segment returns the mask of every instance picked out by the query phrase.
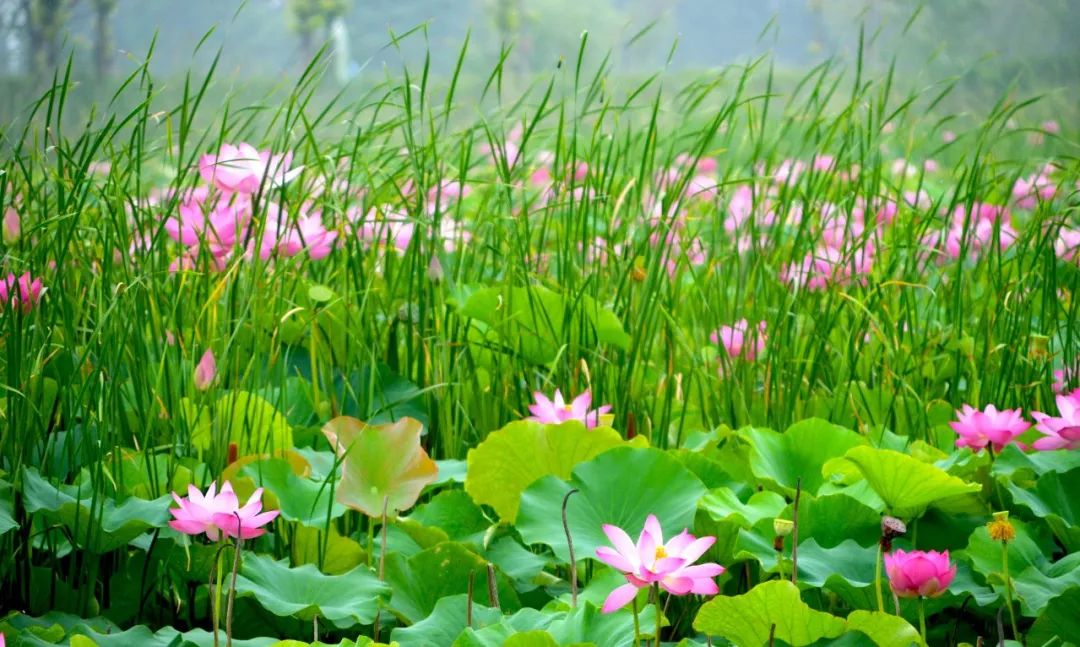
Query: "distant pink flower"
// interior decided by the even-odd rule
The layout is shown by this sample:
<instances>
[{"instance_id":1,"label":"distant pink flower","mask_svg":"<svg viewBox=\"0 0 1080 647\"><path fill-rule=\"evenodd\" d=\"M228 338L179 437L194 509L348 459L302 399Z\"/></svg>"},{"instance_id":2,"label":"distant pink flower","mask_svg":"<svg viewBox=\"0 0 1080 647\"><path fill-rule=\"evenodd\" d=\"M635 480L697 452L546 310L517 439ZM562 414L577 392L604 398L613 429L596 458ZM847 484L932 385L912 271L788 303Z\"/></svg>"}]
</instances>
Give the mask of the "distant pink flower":
<instances>
[{"instance_id":1,"label":"distant pink flower","mask_svg":"<svg viewBox=\"0 0 1080 647\"><path fill-rule=\"evenodd\" d=\"M1071 369L1068 368L1064 369L1058 369L1053 372L1054 381L1052 385L1052 388L1055 393L1065 393L1070 384L1074 381L1075 374Z\"/></svg>"},{"instance_id":2,"label":"distant pink flower","mask_svg":"<svg viewBox=\"0 0 1080 647\"><path fill-rule=\"evenodd\" d=\"M20 310L24 313L28 313L38 304L43 289L41 280L32 278L28 271L17 278L14 274L10 274L5 278L0 280L0 312L6 307Z\"/></svg>"},{"instance_id":3,"label":"distant pink flower","mask_svg":"<svg viewBox=\"0 0 1080 647\"><path fill-rule=\"evenodd\" d=\"M301 205L293 220L279 205L271 203L267 208L265 228L258 249L259 257L264 260L268 260L276 255L285 258L294 257L307 250L310 259L319 260L326 257L333 249L338 235L337 231L327 230L323 224L321 211L309 211L310 205Z\"/></svg>"},{"instance_id":4,"label":"distant pink flower","mask_svg":"<svg viewBox=\"0 0 1080 647\"><path fill-rule=\"evenodd\" d=\"M205 245L208 251L216 257L227 257L244 236L251 216L250 203L245 197L237 196L227 199L223 196L214 194L205 187L198 187L184 195L178 207L178 216L169 218L165 221L164 228L170 237L183 245L190 247Z\"/></svg>"},{"instance_id":5,"label":"distant pink flower","mask_svg":"<svg viewBox=\"0 0 1080 647\"><path fill-rule=\"evenodd\" d=\"M1056 417L1035 411L1032 415L1036 422L1036 430L1045 435L1033 443L1034 448L1041 450L1072 449L1080 449L1080 388L1069 394L1057 395L1055 399L1060 415Z\"/></svg>"},{"instance_id":6,"label":"distant pink flower","mask_svg":"<svg viewBox=\"0 0 1080 647\"><path fill-rule=\"evenodd\" d=\"M1054 247L1057 255L1060 259L1067 261L1077 260L1080 256L1080 229L1067 228L1063 227L1059 231Z\"/></svg>"},{"instance_id":7,"label":"distant pink flower","mask_svg":"<svg viewBox=\"0 0 1080 647\"><path fill-rule=\"evenodd\" d=\"M14 243L19 239L21 231L21 219L14 207L8 207L4 212L2 224L2 239L4 243L10 245Z\"/></svg>"},{"instance_id":8,"label":"distant pink flower","mask_svg":"<svg viewBox=\"0 0 1080 647\"><path fill-rule=\"evenodd\" d=\"M949 552L925 551L912 551L908 552L898 549L884 555L885 569L889 578L890 588L900 598L919 597L936 597L944 593L955 577L957 570L956 566L950 563Z\"/></svg>"},{"instance_id":9,"label":"distant pink flower","mask_svg":"<svg viewBox=\"0 0 1080 647\"><path fill-rule=\"evenodd\" d=\"M235 145L223 143L216 155L208 154L201 157L199 163L200 174L207 183L215 185L221 191L251 195L258 192L265 179L267 186L281 186L294 178L302 171L302 167L291 169L292 153L276 154L266 150L261 151L246 143Z\"/></svg>"},{"instance_id":10,"label":"distant pink flower","mask_svg":"<svg viewBox=\"0 0 1080 647\"><path fill-rule=\"evenodd\" d=\"M556 389L553 399L549 399L542 393L538 391L534 393L535 403L528 406L532 415L526 419L548 424L559 424L572 420L584 422L589 429L595 427L599 424L600 416L612 410L610 405L605 405L593 410L588 409L592 402L591 392L587 390L580 394L569 403L565 402L560 391Z\"/></svg>"},{"instance_id":11,"label":"distant pink flower","mask_svg":"<svg viewBox=\"0 0 1080 647\"><path fill-rule=\"evenodd\" d=\"M216 361L211 349L207 349L202 356L196 367L194 374L194 381L195 387L199 390L206 390L213 383L217 372Z\"/></svg>"},{"instance_id":12,"label":"distant pink flower","mask_svg":"<svg viewBox=\"0 0 1080 647\"><path fill-rule=\"evenodd\" d=\"M715 537L697 538L685 530L664 544L662 529L655 515L649 514L636 545L625 531L611 524L604 524L603 529L614 548L603 546L595 550L598 559L623 573L628 583L614 589L607 597L602 608L602 613L611 613L625 606L634 598L638 590L655 583L672 595L716 595L719 590L714 579L724 572L725 568L715 563L694 564L715 542Z\"/></svg>"},{"instance_id":13,"label":"distant pink flower","mask_svg":"<svg viewBox=\"0 0 1080 647\"><path fill-rule=\"evenodd\" d=\"M977 453L990 444L995 452L999 452L1007 445L1011 443L1032 425L1024 420L1020 409L1007 409L999 411L992 405L988 405L983 412L965 404L957 414L958 420L950 422L950 426L959 436L956 441L956 447L968 447Z\"/></svg>"},{"instance_id":14,"label":"distant pink flower","mask_svg":"<svg viewBox=\"0 0 1080 647\"><path fill-rule=\"evenodd\" d=\"M812 168L816 171L826 172L834 170L836 163L834 156L823 154L817 154L812 161Z\"/></svg>"},{"instance_id":15,"label":"distant pink flower","mask_svg":"<svg viewBox=\"0 0 1080 647\"><path fill-rule=\"evenodd\" d=\"M1061 130L1060 124L1055 120L1050 119L1043 122L1041 127L1045 131L1051 134L1060 134Z\"/></svg>"},{"instance_id":16,"label":"distant pink flower","mask_svg":"<svg viewBox=\"0 0 1080 647\"><path fill-rule=\"evenodd\" d=\"M1033 176L1017 178L1012 190L1012 196L1018 206L1023 209L1035 209L1040 201L1048 201L1053 199L1056 193L1056 187L1051 179L1044 172Z\"/></svg>"},{"instance_id":17,"label":"distant pink flower","mask_svg":"<svg viewBox=\"0 0 1080 647\"><path fill-rule=\"evenodd\" d=\"M216 541L222 536L250 539L266 533L262 527L271 522L279 515L279 511L262 512L261 497L264 489L260 488L255 490L244 506L240 506L230 482L226 481L220 492L216 493L216 483L212 483L204 496L194 485L189 485L187 497L181 498L175 492L171 494L179 507L169 509L174 519L168 523L176 531L190 535L206 534L211 541Z\"/></svg>"},{"instance_id":18,"label":"distant pink flower","mask_svg":"<svg viewBox=\"0 0 1080 647\"><path fill-rule=\"evenodd\" d=\"M760 321L755 329L751 330L746 319L740 319L732 325L723 325L710 335L711 343L722 346L729 359L741 358L753 362L759 354L764 350L766 342L766 321Z\"/></svg>"},{"instance_id":19,"label":"distant pink flower","mask_svg":"<svg viewBox=\"0 0 1080 647\"><path fill-rule=\"evenodd\" d=\"M950 130L947 130L942 133L942 138L943 142L947 143L951 143L956 141L957 137L956 133Z\"/></svg>"},{"instance_id":20,"label":"distant pink flower","mask_svg":"<svg viewBox=\"0 0 1080 647\"><path fill-rule=\"evenodd\" d=\"M738 185L728 203L728 215L724 221L724 229L729 232L734 232L741 228L752 216L754 207L753 190L751 186L747 185Z\"/></svg>"}]
</instances>

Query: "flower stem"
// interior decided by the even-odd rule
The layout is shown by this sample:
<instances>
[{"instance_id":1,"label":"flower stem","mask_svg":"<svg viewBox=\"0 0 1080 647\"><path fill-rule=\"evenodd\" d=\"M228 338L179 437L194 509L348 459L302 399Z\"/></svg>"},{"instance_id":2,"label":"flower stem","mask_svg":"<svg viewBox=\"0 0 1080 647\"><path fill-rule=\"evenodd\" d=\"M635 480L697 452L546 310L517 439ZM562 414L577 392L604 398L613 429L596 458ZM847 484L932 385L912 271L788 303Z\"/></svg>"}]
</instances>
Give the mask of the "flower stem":
<instances>
[{"instance_id":1,"label":"flower stem","mask_svg":"<svg viewBox=\"0 0 1080 647\"><path fill-rule=\"evenodd\" d=\"M920 596L919 599L918 612L920 628L920 634L925 644L927 636L924 604L924 598Z\"/></svg>"},{"instance_id":2,"label":"flower stem","mask_svg":"<svg viewBox=\"0 0 1080 647\"><path fill-rule=\"evenodd\" d=\"M1006 585L1006 604L1010 618L1010 622L1014 640L1020 640L1020 635L1018 631L1014 608L1013 607L1013 587L1009 569L1007 541L1002 541L1002 552L1003 572Z\"/></svg>"},{"instance_id":3,"label":"flower stem","mask_svg":"<svg viewBox=\"0 0 1080 647\"><path fill-rule=\"evenodd\" d=\"M637 598L636 593L632 601L632 606L634 625L634 636L635 634L634 646L639 647L641 640L640 635L639 612L638 614Z\"/></svg>"},{"instance_id":4,"label":"flower stem","mask_svg":"<svg viewBox=\"0 0 1080 647\"><path fill-rule=\"evenodd\" d=\"M883 553L880 541L878 544L876 561L875 566L875 586L876 598L879 612L885 613L882 586L882 569Z\"/></svg>"},{"instance_id":5,"label":"flower stem","mask_svg":"<svg viewBox=\"0 0 1080 647\"><path fill-rule=\"evenodd\" d=\"M241 525L238 517L237 536L238 534L235 548L234 563L232 568L230 589L227 600L226 621L226 647L232 647L232 627L237 577L241 559L241 549L243 540L240 534Z\"/></svg>"},{"instance_id":6,"label":"flower stem","mask_svg":"<svg viewBox=\"0 0 1080 647\"><path fill-rule=\"evenodd\" d=\"M655 641L656 647L661 647L661 629L662 615L660 601L660 591L659 584L654 584L653 586L654 604L656 617L655 626Z\"/></svg>"}]
</instances>

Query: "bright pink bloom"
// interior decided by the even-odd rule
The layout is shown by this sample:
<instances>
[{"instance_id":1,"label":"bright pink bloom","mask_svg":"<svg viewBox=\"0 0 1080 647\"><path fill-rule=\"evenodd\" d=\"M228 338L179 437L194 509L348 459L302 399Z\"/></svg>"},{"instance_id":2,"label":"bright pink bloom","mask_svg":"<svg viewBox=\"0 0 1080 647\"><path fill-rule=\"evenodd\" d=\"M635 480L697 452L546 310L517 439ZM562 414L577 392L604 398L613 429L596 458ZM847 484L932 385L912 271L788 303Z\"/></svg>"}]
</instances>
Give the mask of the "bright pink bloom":
<instances>
[{"instance_id":1,"label":"bright pink bloom","mask_svg":"<svg viewBox=\"0 0 1080 647\"><path fill-rule=\"evenodd\" d=\"M246 198L239 196L227 199L223 196L213 195L206 187L199 187L185 194L178 208L179 216L166 219L164 227L169 236L183 245L193 247L203 244L216 257L224 257L230 254L237 243L244 236L250 217L250 205Z\"/></svg>"},{"instance_id":2,"label":"bright pink bloom","mask_svg":"<svg viewBox=\"0 0 1080 647\"><path fill-rule=\"evenodd\" d=\"M308 211L309 205L302 205L295 217L295 221L291 221L289 214L285 213L279 205L272 203L267 208L266 221L258 251L259 257L263 260L267 260L276 255L287 258L299 255L306 250L311 259L318 260L326 257L333 249L338 235L337 231L327 230L323 224L321 211Z\"/></svg>"},{"instance_id":3,"label":"bright pink bloom","mask_svg":"<svg viewBox=\"0 0 1080 647\"><path fill-rule=\"evenodd\" d=\"M196 367L194 374L194 384L198 390L206 390L213 382L216 376L216 361L211 349L207 349L202 356Z\"/></svg>"},{"instance_id":4,"label":"bright pink bloom","mask_svg":"<svg viewBox=\"0 0 1080 647\"><path fill-rule=\"evenodd\" d=\"M38 304L43 289L41 280L32 278L28 271L17 278L14 274L10 274L4 279L0 279L0 310L7 307L20 309L24 313L28 313Z\"/></svg>"},{"instance_id":5,"label":"bright pink bloom","mask_svg":"<svg viewBox=\"0 0 1080 647\"><path fill-rule=\"evenodd\" d=\"M723 325L709 336L713 344L722 346L729 358L734 359L740 357L748 361L754 361L758 355L764 350L766 342L766 321L760 321L755 330L751 330L746 319L740 319L732 325Z\"/></svg>"},{"instance_id":6,"label":"bright pink bloom","mask_svg":"<svg viewBox=\"0 0 1080 647\"><path fill-rule=\"evenodd\" d=\"M1035 428L1045 436L1035 441L1033 445L1036 449L1043 450L1070 449L1080 449L1080 388L1069 394L1057 395L1055 399L1058 407L1060 416L1054 417L1041 412L1035 412L1031 414L1037 423Z\"/></svg>"},{"instance_id":7,"label":"bright pink bloom","mask_svg":"<svg viewBox=\"0 0 1080 647\"><path fill-rule=\"evenodd\" d=\"M884 555L885 568L889 578L891 590L899 597L936 597L946 590L956 575L957 567L951 564L948 551L941 552L933 551L912 551L908 552L898 549Z\"/></svg>"},{"instance_id":8,"label":"bright pink bloom","mask_svg":"<svg viewBox=\"0 0 1080 647\"><path fill-rule=\"evenodd\" d=\"M623 529L605 523L602 528L614 547L597 547L596 554L598 559L623 573L628 583L613 590L605 600L602 611L608 613L618 610L630 602L639 589L657 583L668 593L676 595L714 595L719 592L714 578L724 572L725 568L715 563L694 564L715 542L715 537L696 538L685 530L664 544L662 529L655 515L649 514L636 545Z\"/></svg>"},{"instance_id":9,"label":"bright pink bloom","mask_svg":"<svg viewBox=\"0 0 1080 647\"><path fill-rule=\"evenodd\" d=\"M956 447L969 447L977 453L990 444L995 452L999 452L1007 445L1013 442L1015 438L1026 431L1032 425L1023 419L1021 409L1007 409L999 411L992 405L988 405L983 412L965 404L957 414L958 421L950 422L950 426L959 436L956 441Z\"/></svg>"},{"instance_id":10,"label":"bright pink bloom","mask_svg":"<svg viewBox=\"0 0 1080 647\"><path fill-rule=\"evenodd\" d=\"M266 150L260 151L245 142L235 146L227 143L221 145L218 155L207 154L200 157L199 170L202 177L207 183L215 185L221 191L250 195L257 192L265 180L268 186L280 186L294 178L302 171L302 167L291 170L292 153L276 154Z\"/></svg>"},{"instance_id":11,"label":"bright pink bloom","mask_svg":"<svg viewBox=\"0 0 1080 647\"><path fill-rule=\"evenodd\" d=\"M262 512L262 488L256 489L246 503L241 507L229 481L224 483L220 493L216 493L216 483L212 483L204 496L194 485L189 485L188 497L180 498L175 492L171 494L180 508L169 508L174 518L169 524L176 531L191 535L206 534L210 540L216 541L222 536L247 539L258 537L266 532L262 527L274 520L281 513L277 511Z\"/></svg>"},{"instance_id":12,"label":"bright pink bloom","mask_svg":"<svg viewBox=\"0 0 1080 647\"><path fill-rule=\"evenodd\" d=\"M560 391L556 389L553 400L548 399L544 394L538 391L533 394L537 403L529 405L529 410L533 415L526 419L548 424L558 424L571 420L583 421L589 429L598 425L600 416L612 410L610 405L605 405L593 410L589 410L592 400L591 392L587 390L580 394L569 403L565 402Z\"/></svg>"},{"instance_id":13,"label":"bright pink bloom","mask_svg":"<svg viewBox=\"0 0 1080 647\"><path fill-rule=\"evenodd\" d=\"M1080 255L1080 229L1067 228L1063 227L1059 231L1054 247L1059 258L1066 261L1077 260Z\"/></svg>"}]
</instances>

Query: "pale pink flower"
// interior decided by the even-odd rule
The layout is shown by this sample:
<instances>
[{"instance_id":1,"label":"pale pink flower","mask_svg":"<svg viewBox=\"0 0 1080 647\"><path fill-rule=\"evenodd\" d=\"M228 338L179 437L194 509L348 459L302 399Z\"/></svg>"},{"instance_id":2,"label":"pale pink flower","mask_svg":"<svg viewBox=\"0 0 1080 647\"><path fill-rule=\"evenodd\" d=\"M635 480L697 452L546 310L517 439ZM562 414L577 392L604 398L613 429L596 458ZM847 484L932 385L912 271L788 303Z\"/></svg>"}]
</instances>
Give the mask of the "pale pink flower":
<instances>
[{"instance_id":1,"label":"pale pink flower","mask_svg":"<svg viewBox=\"0 0 1080 647\"><path fill-rule=\"evenodd\" d=\"M1018 206L1023 209L1035 209L1039 202L1052 200L1056 193L1056 186L1045 172L1030 176L1018 178L1012 189L1012 196Z\"/></svg>"},{"instance_id":2,"label":"pale pink flower","mask_svg":"<svg viewBox=\"0 0 1080 647\"><path fill-rule=\"evenodd\" d=\"M217 371L216 361L211 349L207 349L202 356L196 367L193 380L196 388L199 390L204 390L208 389L215 379Z\"/></svg>"},{"instance_id":3,"label":"pale pink flower","mask_svg":"<svg viewBox=\"0 0 1080 647\"><path fill-rule=\"evenodd\" d=\"M944 143L951 143L956 141L957 137L956 133L950 130L947 130L942 133L942 139Z\"/></svg>"},{"instance_id":4,"label":"pale pink flower","mask_svg":"<svg viewBox=\"0 0 1080 647\"><path fill-rule=\"evenodd\" d=\"M1054 247L1058 257L1066 261L1072 261L1080 258L1080 229L1068 228L1063 227L1059 231Z\"/></svg>"},{"instance_id":5,"label":"pale pink flower","mask_svg":"<svg viewBox=\"0 0 1080 647\"><path fill-rule=\"evenodd\" d=\"M5 244L10 245L14 244L19 239L21 232L21 220L19 214L14 207L8 207L4 212L2 224L2 239Z\"/></svg>"},{"instance_id":6,"label":"pale pink flower","mask_svg":"<svg viewBox=\"0 0 1080 647\"><path fill-rule=\"evenodd\" d=\"M740 319L732 325L723 325L709 335L712 343L722 347L730 359L740 358L753 362L764 349L767 341L765 321L760 321L755 329L751 329L746 319Z\"/></svg>"},{"instance_id":7,"label":"pale pink flower","mask_svg":"<svg viewBox=\"0 0 1080 647\"><path fill-rule=\"evenodd\" d=\"M587 390L580 394L569 403L565 402L560 391L556 389L553 399L549 399L542 393L538 391L534 393L535 403L528 406L532 415L526 419L547 424L559 424L572 420L577 420L585 423L588 428L596 427L599 423L601 415L608 413L611 409L611 405L605 405L593 410L588 409L592 402L591 392Z\"/></svg>"},{"instance_id":8,"label":"pale pink flower","mask_svg":"<svg viewBox=\"0 0 1080 647\"><path fill-rule=\"evenodd\" d=\"M201 157L199 163L200 174L207 183L215 185L220 191L250 195L257 193L264 181L271 187L281 186L295 178L302 171L302 167L291 169L292 153L276 154L266 150L261 151L246 143L235 145L223 143L216 155L208 154Z\"/></svg>"},{"instance_id":9,"label":"pale pink flower","mask_svg":"<svg viewBox=\"0 0 1080 647\"><path fill-rule=\"evenodd\" d=\"M274 520L281 513L277 511L262 512L261 497L264 489L260 488L255 490L244 506L240 506L230 482L226 481L220 493L216 493L216 483L211 483L205 495L193 485L189 485L187 497L181 498L175 492L171 494L180 508L169 508L174 519L168 523L176 531L190 535L206 534L210 540L216 541L223 535L227 537L250 539L266 533L262 527Z\"/></svg>"},{"instance_id":10,"label":"pale pink flower","mask_svg":"<svg viewBox=\"0 0 1080 647\"><path fill-rule=\"evenodd\" d=\"M949 552L926 551L913 551L907 552L898 549L884 555L885 569L889 578L890 588L900 598L919 597L937 597L946 591L956 575L957 567L950 562Z\"/></svg>"},{"instance_id":11,"label":"pale pink flower","mask_svg":"<svg viewBox=\"0 0 1080 647\"><path fill-rule=\"evenodd\" d=\"M697 538L685 530L665 543L661 527L655 515L649 514L636 545L625 531L611 524L604 524L602 528L615 549L604 546L596 549L596 558L623 573L628 583L614 589L607 597L601 612L611 613L627 605L636 595L638 590L655 583L672 595L714 595L720 592L714 579L726 570L717 563L694 564L715 542L715 536Z\"/></svg>"},{"instance_id":12,"label":"pale pink flower","mask_svg":"<svg viewBox=\"0 0 1080 647\"><path fill-rule=\"evenodd\" d=\"M1041 450L1074 449L1080 448L1080 388L1069 394L1057 395L1055 399L1059 412L1059 416L1051 416L1041 412L1034 412L1032 415L1036 422L1036 429L1045 436L1032 443L1035 448Z\"/></svg>"},{"instance_id":13,"label":"pale pink flower","mask_svg":"<svg viewBox=\"0 0 1080 647\"><path fill-rule=\"evenodd\" d=\"M0 280L0 311L7 307L20 310L24 313L28 313L39 303L43 288L40 278L34 279L28 271L17 277L13 273Z\"/></svg>"},{"instance_id":14,"label":"pale pink flower","mask_svg":"<svg viewBox=\"0 0 1080 647\"><path fill-rule=\"evenodd\" d=\"M977 453L990 444L995 452L999 452L1007 445L1013 443L1016 438L1030 428L1031 424L1023 419L1021 409L1006 409L999 411L991 404L981 411L965 404L957 414L958 420L949 423L951 428L959 435L956 441L956 447L968 447Z\"/></svg>"}]
</instances>

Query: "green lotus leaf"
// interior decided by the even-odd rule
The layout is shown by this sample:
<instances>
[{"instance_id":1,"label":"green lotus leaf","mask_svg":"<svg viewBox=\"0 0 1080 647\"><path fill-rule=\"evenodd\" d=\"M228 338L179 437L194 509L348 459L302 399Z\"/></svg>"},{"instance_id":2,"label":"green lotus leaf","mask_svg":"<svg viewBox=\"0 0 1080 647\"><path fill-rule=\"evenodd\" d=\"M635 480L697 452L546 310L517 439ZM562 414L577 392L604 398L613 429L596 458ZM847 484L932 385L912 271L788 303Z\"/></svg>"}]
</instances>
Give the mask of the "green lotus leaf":
<instances>
[{"instance_id":1,"label":"green lotus leaf","mask_svg":"<svg viewBox=\"0 0 1080 647\"><path fill-rule=\"evenodd\" d=\"M782 434L767 429L751 428L741 429L738 433L750 445L750 465L756 477L789 496L794 496L797 483L801 477L802 491L814 494L825 482L822 469L829 460L842 456L851 449L866 444L865 438L853 431L818 418L811 418L794 424Z\"/></svg>"},{"instance_id":2,"label":"green lotus leaf","mask_svg":"<svg viewBox=\"0 0 1080 647\"><path fill-rule=\"evenodd\" d=\"M999 575L1002 571L1002 550L1001 543L990 538L987 528L983 526L976 529L970 537L967 547L961 552L957 553L957 557L964 557L971 563L973 568L993 583L995 575L998 585L994 588L1004 590L1003 581ZM1015 529L1016 537L1007 544L1010 573L1020 573L1031 566L1041 570L1050 563L1046 555L1050 550L1040 545L1039 539L1028 524L1014 518L1009 520Z\"/></svg>"},{"instance_id":3,"label":"green lotus leaf","mask_svg":"<svg viewBox=\"0 0 1080 647\"><path fill-rule=\"evenodd\" d=\"M318 481L297 475L288 461L280 458L269 458L246 465L239 471L242 475L252 478L255 484L264 488L275 497L283 518L289 521L294 521L306 526L317 528L325 527L330 520L341 517L345 512L345 506L333 500L331 493L332 484L324 480Z\"/></svg>"},{"instance_id":4,"label":"green lotus leaf","mask_svg":"<svg viewBox=\"0 0 1080 647\"><path fill-rule=\"evenodd\" d=\"M926 643L915 628L902 618L892 614L875 611L856 610L849 615L847 621L848 632L858 632L867 636L879 647L911 647L915 645L919 647L925 647Z\"/></svg>"},{"instance_id":5,"label":"green lotus leaf","mask_svg":"<svg viewBox=\"0 0 1080 647\"><path fill-rule=\"evenodd\" d=\"M546 425L531 421L516 421L490 434L481 444L468 452L465 489L478 504L490 505L502 520L512 523L516 520L521 493L532 483L545 476L554 476L561 479L569 478L573 467L607 450L625 444L620 435L612 429L604 427L588 429L581 422L572 421L559 425Z\"/></svg>"},{"instance_id":6,"label":"green lotus leaf","mask_svg":"<svg viewBox=\"0 0 1080 647\"><path fill-rule=\"evenodd\" d=\"M980 485L966 482L949 474L937 467L896 451L879 449L867 446L850 449L845 456L859 468L867 482L884 501L893 515L904 518L919 516L931 503L950 497L980 491Z\"/></svg>"},{"instance_id":7,"label":"green lotus leaf","mask_svg":"<svg viewBox=\"0 0 1080 647\"><path fill-rule=\"evenodd\" d=\"M768 491L754 492L744 504L729 488L720 488L709 491L699 502L700 509L708 513L711 518L717 521L731 521L744 528L750 528L763 519L772 519L778 517L787 505L787 501L779 494Z\"/></svg>"},{"instance_id":8,"label":"green lotus leaf","mask_svg":"<svg viewBox=\"0 0 1080 647\"><path fill-rule=\"evenodd\" d=\"M316 617L327 620L339 628L345 628L360 624L372 624L381 605L388 597L389 587L378 579L373 570L362 565L341 575L326 575L310 564L289 568L287 560L278 561L251 553L243 553L242 567L236 583L237 596L252 596L260 606L278 616L293 617L309 623Z\"/></svg>"},{"instance_id":9,"label":"green lotus leaf","mask_svg":"<svg viewBox=\"0 0 1080 647\"><path fill-rule=\"evenodd\" d=\"M409 518L426 526L441 528L451 540L477 544L482 544L484 533L491 524L467 493L459 489L441 491L428 502L417 507Z\"/></svg>"},{"instance_id":10,"label":"green lotus leaf","mask_svg":"<svg viewBox=\"0 0 1080 647\"><path fill-rule=\"evenodd\" d=\"M799 504L799 531L801 537L814 538L821 546L828 547L835 546L850 538L861 545L871 545L876 543L880 536L880 515L873 508L846 494L836 493L817 496L803 494ZM791 518L792 509L790 505L783 516Z\"/></svg>"},{"instance_id":11,"label":"green lotus leaf","mask_svg":"<svg viewBox=\"0 0 1080 647\"><path fill-rule=\"evenodd\" d=\"M391 640L403 647L450 647L468 626L466 622L469 601L466 593L439 598L429 616L410 626L395 628L390 635ZM477 629L500 622L503 616L500 610L474 603L472 607L472 628Z\"/></svg>"},{"instance_id":12,"label":"green lotus leaf","mask_svg":"<svg viewBox=\"0 0 1080 647\"><path fill-rule=\"evenodd\" d=\"M323 572L332 575L341 575L366 562L367 553L357 541L339 534L335 526L330 524L328 531L304 526L296 526L290 545L290 550L293 563L297 565L314 564Z\"/></svg>"},{"instance_id":13,"label":"green lotus leaf","mask_svg":"<svg viewBox=\"0 0 1080 647\"><path fill-rule=\"evenodd\" d=\"M474 602L479 605L494 606L489 598L487 582L487 561L460 543L444 542L408 557L398 553L387 554L385 562L385 580L391 585L393 593L388 606L397 616L410 623L417 623L432 613L440 598L468 592L470 577L474 582ZM500 608L514 610L521 606L507 576L496 570L496 582Z\"/></svg>"},{"instance_id":14,"label":"green lotus leaf","mask_svg":"<svg viewBox=\"0 0 1080 647\"><path fill-rule=\"evenodd\" d=\"M14 517L14 507L13 490L11 484L4 480L0 480L0 536L19 526Z\"/></svg>"},{"instance_id":15,"label":"green lotus leaf","mask_svg":"<svg viewBox=\"0 0 1080 647\"><path fill-rule=\"evenodd\" d=\"M385 510L388 515L413 507L426 485L437 479L437 467L420 444L422 426L417 420L406 418L394 423L372 426L350 417L337 417L323 426L323 432L341 457L343 476L336 489L336 497L339 502L375 518L380 518Z\"/></svg>"},{"instance_id":16,"label":"green lotus leaf","mask_svg":"<svg viewBox=\"0 0 1080 647\"><path fill-rule=\"evenodd\" d=\"M1073 644L1080 634L1080 614L1076 613L1080 606L1080 588L1071 588L1062 595L1052 600L1043 612L1036 620L1027 635L1027 645Z\"/></svg>"},{"instance_id":17,"label":"green lotus leaf","mask_svg":"<svg viewBox=\"0 0 1080 647\"><path fill-rule=\"evenodd\" d=\"M1080 452L1070 451L1050 451L1026 453L1020 450L1016 445L1012 444L1005 447L993 462L991 473L997 477L1005 476L1010 477L1015 475L1019 472L1029 472L1037 477L1052 472L1062 473L1071 471L1080 467Z\"/></svg>"},{"instance_id":18,"label":"green lotus leaf","mask_svg":"<svg viewBox=\"0 0 1080 647\"><path fill-rule=\"evenodd\" d=\"M54 485L40 476L35 468L23 469L23 491L24 503L28 512L42 514L53 522L62 524L68 529L78 546L96 553L105 553L125 545L151 528L163 528L171 517L168 511L172 500L168 495L149 501L132 497L118 504L110 497L104 496L95 497L88 486Z\"/></svg>"},{"instance_id":19,"label":"green lotus leaf","mask_svg":"<svg viewBox=\"0 0 1080 647\"><path fill-rule=\"evenodd\" d=\"M702 605L693 623L695 629L709 635L723 637L737 645L763 645L768 642L773 626L775 639L784 641L793 647L808 645L824 638L834 638L845 632L846 624L844 620L835 616L814 610L802 601L797 587L789 581L776 580L757 585L747 593L739 596L718 596Z\"/></svg>"},{"instance_id":20,"label":"green lotus leaf","mask_svg":"<svg viewBox=\"0 0 1080 647\"><path fill-rule=\"evenodd\" d=\"M526 544L540 543L551 547L560 561L569 561L567 540L561 519L562 500L572 487L579 490L568 499L567 520L572 536L577 559L595 558L596 548L610 544L601 527L605 524L612 524L622 528L633 537L637 536L649 514L656 514L667 538L693 526L698 501L706 492L698 478L665 452L652 448L617 447L575 467L569 483L550 475L531 485L522 495L517 528Z\"/></svg>"},{"instance_id":21,"label":"green lotus leaf","mask_svg":"<svg viewBox=\"0 0 1080 647\"><path fill-rule=\"evenodd\" d=\"M1070 589L1080 587L1080 553L1072 553L1053 563L1042 568L1030 566L1014 578L1015 588L1021 603L1022 614L1033 617L1038 616L1052 600L1062 595Z\"/></svg>"},{"instance_id":22,"label":"green lotus leaf","mask_svg":"<svg viewBox=\"0 0 1080 647\"><path fill-rule=\"evenodd\" d=\"M243 391L233 391L222 396L213 406L214 414L208 418L200 412L189 415L190 419L201 421L192 431L191 439L192 445L201 450L209 449L213 437L218 436L227 438L229 442L237 444L240 455L271 453L293 447L292 428L285 417L272 405L260 396Z\"/></svg>"},{"instance_id":23,"label":"green lotus leaf","mask_svg":"<svg viewBox=\"0 0 1080 647\"><path fill-rule=\"evenodd\" d=\"M1032 489L1028 489L1011 482L1005 484L1015 502L1028 508L1037 516L1046 520L1055 534L1070 551L1080 550L1080 481L1080 467L1064 472L1051 471L1040 476Z\"/></svg>"}]
</instances>

